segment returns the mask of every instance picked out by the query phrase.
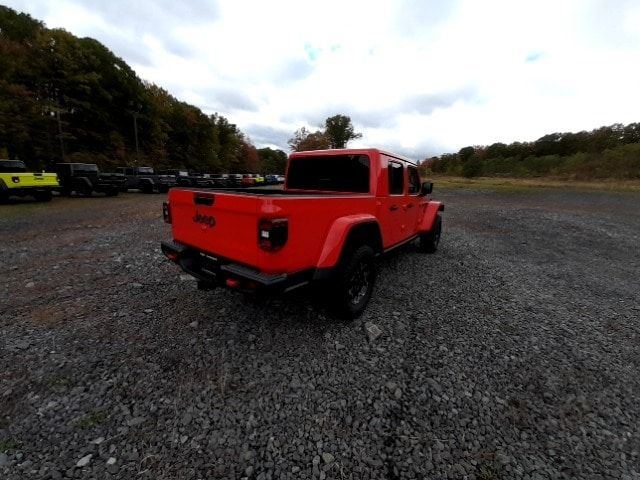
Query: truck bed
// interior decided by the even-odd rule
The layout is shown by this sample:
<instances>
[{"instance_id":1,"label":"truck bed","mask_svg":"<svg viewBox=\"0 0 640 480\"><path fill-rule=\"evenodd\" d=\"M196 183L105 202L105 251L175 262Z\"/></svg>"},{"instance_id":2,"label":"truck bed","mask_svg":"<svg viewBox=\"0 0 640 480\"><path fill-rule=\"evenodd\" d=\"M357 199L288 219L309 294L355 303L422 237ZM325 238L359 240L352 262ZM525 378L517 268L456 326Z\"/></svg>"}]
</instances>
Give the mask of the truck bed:
<instances>
[{"instance_id":1,"label":"truck bed","mask_svg":"<svg viewBox=\"0 0 640 480\"><path fill-rule=\"evenodd\" d=\"M314 197L318 198L335 197L345 198L346 197L358 197L369 196L369 194L320 191L304 191L284 190L280 188L250 187L239 188L237 187L211 187L205 188L183 187L174 187L173 190L185 190L193 192L211 193L217 191L223 193L227 193L253 195L267 195L271 197L275 196L292 197Z\"/></svg>"},{"instance_id":2,"label":"truck bed","mask_svg":"<svg viewBox=\"0 0 640 480\"><path fill-rule=\"evenodd\" d=\"M368 194L350 194L288 191L261 188L241 189L234 188L212 189L172 188L169 193L173 237L175 241L217 258L238 262L266 273L294 272L315 267L329 230L335 219L351 215L360 215L364 212L374 212L376 208L376 198ZM260 220L286 218L288 225L288 239L284 247L276 252L265 251L259 247L259 233L258 228Z\"/></svg>"}]
</instances>

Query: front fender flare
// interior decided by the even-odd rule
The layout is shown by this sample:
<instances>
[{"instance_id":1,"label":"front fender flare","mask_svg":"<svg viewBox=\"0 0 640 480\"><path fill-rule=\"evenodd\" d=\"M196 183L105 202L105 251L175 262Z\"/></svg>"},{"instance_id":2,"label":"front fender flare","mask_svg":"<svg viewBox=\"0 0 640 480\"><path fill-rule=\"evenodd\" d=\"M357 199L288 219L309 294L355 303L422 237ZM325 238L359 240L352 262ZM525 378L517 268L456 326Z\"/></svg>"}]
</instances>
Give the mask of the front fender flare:
<instances>
[{"instance_id":1,"label":"front fender flare","mask_svg":"<svg viewBox=\"0 0 640 480\"><path fill-rule=\"evenodd\" d=\"M337 264L350 231L353 226L365 223L377 223L376 219L373 215L367 214L357 214L343 217L336 219L331 226L327 234L316 265L317 268L329 268L333 267Z\"/></svg>"}]
</instances>

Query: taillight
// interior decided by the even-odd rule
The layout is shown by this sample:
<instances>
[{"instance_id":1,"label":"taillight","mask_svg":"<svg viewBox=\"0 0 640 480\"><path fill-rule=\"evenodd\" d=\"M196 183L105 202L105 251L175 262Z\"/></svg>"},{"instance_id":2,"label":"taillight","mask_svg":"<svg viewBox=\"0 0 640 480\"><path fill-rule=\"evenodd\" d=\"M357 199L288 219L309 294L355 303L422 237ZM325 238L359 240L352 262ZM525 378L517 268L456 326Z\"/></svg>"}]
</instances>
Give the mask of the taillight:
<instances>
[{"instance_id":1,"label":"taillight","mask_svg":"<svg viewBox=\"0 0 640 480\"><path fill-rule=\"evenodd\" d=\"M168 251L164 251L165 255L169 260L173 262L177 262L179 258L179 254L178 252Z\"/></svg>"},{"instance_id":2,"label":"taillight","mask_svg":"<svg viewBox=\"0 0 640 480\"><path fill-rule=\"evenodd\" d=\"M288 219L284 218L278 219L261 219L258 224L258 242L261 249L272 252L279 250L285 245L288 239Z\"/></svg>"},{"instance_id":3,"label":"taillight","mask_svg":"<svg viewBox=\"0 0 640 480\"><path fill-rule=\"evenodd\" d=\"M167 202L163 202L163 216L165 223L171 224L172 223L171 214L170 204Z\"/></svg>"}]
</instances>

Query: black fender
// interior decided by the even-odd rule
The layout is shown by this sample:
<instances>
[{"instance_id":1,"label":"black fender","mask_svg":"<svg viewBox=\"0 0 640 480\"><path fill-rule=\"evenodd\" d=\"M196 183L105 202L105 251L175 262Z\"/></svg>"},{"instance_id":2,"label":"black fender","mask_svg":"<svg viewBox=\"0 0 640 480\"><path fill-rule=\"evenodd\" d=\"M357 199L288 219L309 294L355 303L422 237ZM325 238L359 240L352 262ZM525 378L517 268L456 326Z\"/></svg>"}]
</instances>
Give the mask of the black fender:
<instances>
[{"instance_id":1,"label":"black fender","mask_svg":"<svg viewBox=\"0 0 640 480\"><path fill-rule=\"evenodd\" d=\"M73 177L72 186L72 188L75 188L79 186L89 187L89 188L93 189L93 185L91 181L88 177Z\"/></svg>"}]
</instances>

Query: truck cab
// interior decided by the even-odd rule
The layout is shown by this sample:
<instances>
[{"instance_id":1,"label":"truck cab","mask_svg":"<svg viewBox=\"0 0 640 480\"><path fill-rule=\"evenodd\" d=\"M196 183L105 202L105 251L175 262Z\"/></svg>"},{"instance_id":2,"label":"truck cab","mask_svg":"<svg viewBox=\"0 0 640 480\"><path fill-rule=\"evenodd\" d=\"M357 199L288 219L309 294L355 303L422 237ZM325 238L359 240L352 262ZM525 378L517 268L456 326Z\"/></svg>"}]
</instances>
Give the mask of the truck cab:
<instances>
[{"instance_id":1,"label":"truck cab","mask_svg":"<svg viewBox=\"0 0 640 480\"><path fill-rule=\"evenodd\" d=\"M401 156L376 149L345 149L293 153L289 158L283 189L232 189L223 191L190 189L173 189L164 208L165 219L172 225L173 240L161 244L165 255L199 280L201 287L208 288L219 285L250 290L289 290L311 282L324 281L335 290L331 297L345 316L352 318L362 313L373 291L376 270L375 257L416 239L420 241L421 250L430 253L436 252L440 238L444 205L430 199L433 184L421 181L416 162Z\"/></svg>"}]
</instances>

